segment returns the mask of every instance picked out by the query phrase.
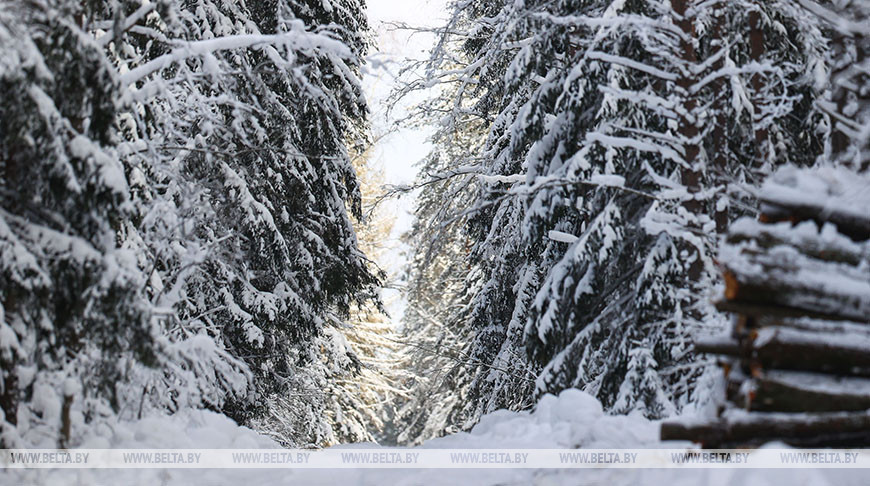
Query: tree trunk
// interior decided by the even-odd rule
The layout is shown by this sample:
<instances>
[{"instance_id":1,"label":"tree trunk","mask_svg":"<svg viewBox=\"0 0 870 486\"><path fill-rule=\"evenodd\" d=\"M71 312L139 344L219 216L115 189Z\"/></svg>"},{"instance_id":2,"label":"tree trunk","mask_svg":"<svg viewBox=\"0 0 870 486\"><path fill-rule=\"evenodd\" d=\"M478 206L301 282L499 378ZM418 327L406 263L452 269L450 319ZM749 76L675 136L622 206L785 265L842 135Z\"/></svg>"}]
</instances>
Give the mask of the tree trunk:
<instances>
[{"instance_id":1,"label":"tree trunk","mask_svg":"<svg viewBox=\"0 0 870 486\"><path fill-rule=\"evenodd\" d=\"M812 236L805 234L795 237L790 228L785 230L760 223L754 223L749 227L738 225L738 230L732 229L726 238L726 243L733 245L751 241L760 248L766 250L779 246L789 246L809 257L830 262L843 263L856 266L869 259L870 254L862 248L846 245L832 241L821 236ZM746 229L745 233L739 230Z\"/></svg>"},{"instance_id":2,"label":"tree trunk","mask_svg":"<svg viewBox=\"0 0 870 486\"><path fill-rule=\"evenodd\" d=\"M785 202L776 200L768 195L762 194L759 199L762 203L762 222L769 222L788 221L792 222L805 221L814 221L820 226L827 222L834 224L839 232L855 241L865 241L870 239L870 214L859 215L854 212L848 212L826 206L810 200L797 204L792 201Z\"/></svg>"},{"instance_id":3,"label":"tree trunk","mask_svg":"<svg viewBox=\"0 0 870 486\"><path fill-rule=\"evenodd\" d=\"M791 417L781 414L759 414L737 419L724 418L712 423L696 424L687 424L675 422L666 422L661 425L661 440L687 440L700 443L706 448L717 448L747 446L756 446L774 440L780 440L792 446L801 447L865 447L870 441L870 413L837 413L806 415Z\"/></svg>"},{"instance_id":4,"label":"tree trunk","mask_svg":"<svg viewBox=\"0 0 870 486\"><path fill-rule=\"evenodd\" d=\"M696 81L689 73L689 69L683 69L677 83L682 92L684 103L679 122L679 132L683 141L685 166L681 170L681 182L692 197L684 202L683 205L691 214L700 215L704 213L703 203L696 198L701 191L702 174L697 160L700 153L699 138L699 129L695 118L697 103L694 95L690 93L690 88ZM697 64L697 58L693 43L696 36L694 25L691 18L687 17L688 6L693 0L673 0L671 4L676 17L676 24L684 34L684 38L680 42L681 58L688 67ZM689 268L688 275L691 282L699 282L703 269L701 256L697 254L697 249L692 248L694 259Z\"/></svg>"},{"instance_id":5,"label":"tree trunk","mask_svg":"<svg viewBox=\"0 0 870 486\"><path fill-rule=\"evenodd\" d=\"M870 316L866 316L867 321L855 320L840 315L814 311L810 310L766 303L736 300L723 300L715 303L715 308L721 312L733 313L737 313L757 319L765 318L788 319L801 319L805 318L816 319L822 319L845 322L865 322L870 323Z\"/></svg>"},{"instance_id":6,"label":"tree trunk","mask_svg":"<svg viewBox=\"0 0 870 486\"><path fill-rule=\"evenodd\" d=\"M754 364L768 370L777 369L822 372L856 376L870 376L870 346L862 346L868 339L856 336L852 344L842 340L839 342L828 339L826 334L796 330L787 328L766 328L759 333L754 331L742 343L734 339L700 340L695 343L695 351L740 358L744 369L750 369Z\"/></svg>"},{"instance_id":7,"label":"tree trunk","mask_svg":"<svg viewBox=\"0 0 870 486\"><path fill-rule=\"evenodd\" d=\"M720 187L723 192L727 190L727 186L730 181L730 176L727 172L727 159L726 154L728 150L727 137L727 112L724 105L728 105L726 82L726 77L719 77L713 83L715 98L713 104L715 116L711 142L713 157L712 163L713 171L716 176L716 185ZM713 51L709 56L716 56L721 50L725 48L726 42L722 37L722 22L724 9L718 9L714 15L711 28L712 34L711 47ZM728 213L728 202L727 194L720 194L721 204L717 201L714 211L714 218L717 234L723 234L727 233L729 220ZM717 72L725 67L725 56L720 56L712 66L713 72Z\"/></svg>"},{"instance_id":8,"label":"tree trunk","mask_svg":"<svg viewBox=\"0 0 870 486\"><path fill-rule=\"evenodd\" d=\"M870 277L861 268L821 261L794 253L770 252L760 252L750 249L743 249L723 255L722 264L725 268L725 296L727 300L769 307L782 307L804 312L808 315L814 313L821 317L837 320L850 320L858 322L870 322Z\"/></svg>"},{"instance_id":9,"label":"tree trunk","mask_svg":"<svg viewBox=\"0 0 870 486\"><path fill-rule=\"evenodd\" d=\"M861 393L860 389L870 390L870 381L858 378L840 379L825 375L814 376L815 383L801 383L800 379L789 378L796 376L809 376L805 374L795 375L782 373L772 374L768 373L752 379L754 385L746 398L750 410L766 412L786 412L790 413L807 412L861 411L870 409L870 391Z\"/></svg>"},{"instance_id":10,"label":"tree trunk","mask_svg":"<svg viewBox=\"0 0 870 486\"><path fill-rule=\"evenodd\" d=\"M753 62L760 62L765 51L764 42L764 35L761 14L758 10L753 10L749 13L750 35L750 56ZM768 156L768 130L760 127L759 120L753 120L755 136L758 166L763 165ZM760 111L757 106L760 101L759 97L764 87L762 75L760 73L752 74L752 86L755 96L755 101L754 116L759 116Z\"/></svg>"}]
</instances>

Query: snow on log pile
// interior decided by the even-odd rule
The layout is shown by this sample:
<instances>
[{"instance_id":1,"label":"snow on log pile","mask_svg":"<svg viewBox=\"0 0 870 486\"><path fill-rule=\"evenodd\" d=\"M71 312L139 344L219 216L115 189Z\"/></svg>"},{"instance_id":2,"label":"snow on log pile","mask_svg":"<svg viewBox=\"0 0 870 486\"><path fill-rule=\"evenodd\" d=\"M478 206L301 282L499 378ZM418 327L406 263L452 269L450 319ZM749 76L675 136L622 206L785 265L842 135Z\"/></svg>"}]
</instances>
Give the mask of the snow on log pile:
<instances>
[{"instance_id":1,"label":"snow on log pile","mask_svg":"<svg viewBox=\"0 0 870 486\"><path fill-rule=\"evenodd\" d=\"M711 448L758 445L775 439L796 446L867 446L870 442L870 240L870 178L844 169L799 169L791 167L778 171L758 192L762 212L759 220L745 218L733 223L719 256L725 282L725 295L716 307L733 315L731 335L696 341L695 351L718 355L726 377L726 404L713 422L665 422L661 428L662 440L691 440Z\"/></svg>"}]
</instances>

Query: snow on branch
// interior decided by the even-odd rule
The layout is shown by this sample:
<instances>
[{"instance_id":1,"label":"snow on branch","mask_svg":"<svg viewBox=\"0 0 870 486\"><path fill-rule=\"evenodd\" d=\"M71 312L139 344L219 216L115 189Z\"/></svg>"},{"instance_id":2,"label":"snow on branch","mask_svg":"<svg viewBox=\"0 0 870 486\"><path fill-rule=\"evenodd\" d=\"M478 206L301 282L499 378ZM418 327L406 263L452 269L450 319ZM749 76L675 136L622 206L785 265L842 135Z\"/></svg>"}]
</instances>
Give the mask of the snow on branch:
<instances>
[{"instance_id":1,"label":"snow on branch","mask_svg":"<svg viewBox=\"0 0 870 486\"><path fill-rule=\"evenodd\" d=\"M107 30L113 29L95 40L99 45L104 47L120 36L120 34L129 30L134 27L137 23L150 13L156 8L156 3L149 2L144 4L132 14L125 19L118 17L113 21L99 22L95 24L95 28Z\"/></svg>"},{"instance_id":2,"label":"snow on branch","mask_svg":"<svg viewBox=\"0 0 870 486\"><path fill-rule=\"evenodd\" d=\"M429 178L421 182L410 185L394 185L388 186L389 190L388 195L396 193L403 193L412 191L422 187L446 180L455 177L465 175L481 175L482 166L478 165L472 165L468 166L461 166L453 170L436 173L427 175Z\"/></svg>"},{"instance_id":3,"label":"snow on branch","mask_svg":"<svg viewBox=\"0 0 870 486\"><path fill-rule=\"evenodd\" d=\"M630 148L644 152L656 153L679 164L685 164L684 158L676 151L672 148L652 143L625 137L618 137L607 135L597 132L591 132L585 137L591 142L598 142L607 147Z\"/></svg>"},{"instance_id":4,"label":"snow on branch","mask_svg":"<svg viewBox=\"0 0 870 486\"><path fill-rule=\"evenodd\" d=\"M816 1L810 0L796 0L796 2L804 8L830 24L837 30L841 32L853 35L863 35L870 30L870 22L866 21L852 21L820 5Z\"/></svg>"},{"instance_id":5,"label":"snow on branch","mask_svg":"<svg viewBox=\"0 0 870 486\"><path fill-rule=\"evenodd\" d=\"M689 93L694 94L698 93L705 87L714 81L720 78L749 74L761 74L769 72L778 72L777 69L770 65L761 64L756 62L752 62L740 67L732 66L727 66L709 74L693 85L689 89Z\"/></svg>"},{"instance_id":6,"label":"snow on branch","mask_svg":"<svg viewBox=\"0 0 870 486\"><path fill-rule=\"evenodd\" d=\"M622 66L637 70L662 79L670 81L675 81L679 78L676 74L664 71L646 64L638 62L628 58L609 54L599 51L591 51L586 54L588 58Z\"/></svg>"},{"instance_id":7,"label":"snow on branch","mask_svg":"<svg viewBox=\"0 0 870 486\"><path fill-rule=\"evenodd\" d=\"M158 57L121 75L120 80L122 85L129 86L158 71L167 68L173 64L190 58L214 53L218 51L248 48L259 46L273 46L284 45L291 49L298 50L320 50L333 53L343 57L351 57L349 49L341 42L323 35L314 34L299 30L285 33L272 35L252 34L229 35L213 39L190 42L185 42L166 54Z\"/></svg>"},{"instance_id":8,"label":"snow on branch","mask_svg":"<svg viewBox=\"0 0 870 486\"><path fill-rule=\"evenodd\" d=\"M651 28L658 29L673 35L682 40L687 40L686 34L672 24L638 15L631 14L612 17L595 17L571 15L555 15L545 12L532 14L532 17L541 19L556 25L568 26L581 25L593 28L614 28L630 26L642 28Z\"/></svg>"},{"instance_id":9,"label":"snow on branch","mask_svg":"<svg viewBox=\"0 0 870 486\"><path fill-rule=\"evenodd\" d=\"M579 239L577 236L567 233L555 230L550 230L548 233L548 238L551 240L564 243L571 244L575 242Z\"/></svg>"}]
</instances>

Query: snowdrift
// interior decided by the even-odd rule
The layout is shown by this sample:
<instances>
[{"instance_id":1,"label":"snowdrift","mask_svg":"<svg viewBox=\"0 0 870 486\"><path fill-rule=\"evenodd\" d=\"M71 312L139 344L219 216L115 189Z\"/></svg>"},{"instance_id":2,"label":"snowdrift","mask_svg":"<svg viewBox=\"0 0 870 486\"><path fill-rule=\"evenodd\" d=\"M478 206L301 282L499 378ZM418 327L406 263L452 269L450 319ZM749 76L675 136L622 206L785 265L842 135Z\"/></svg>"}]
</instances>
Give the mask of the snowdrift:
<instances>
[{"instance_id":1,"label":"snowdrift","mask_svg":"<svg viewBox=\"0 0 870 486\"><path fill-rule=\"evenodd\" d=\"M74 470L10 470L0 473L0 485L152 485L182 486L195 485L236 486L308 484L407 485L447 484L452 485L571 485L604 484L615 486L640 484L695 485L840 485L863 484L866 472L841 470L635 470L622 469L576 470L495 469L437 470L388 469L346 470L235 469L216 470L174 469ZM545 395L533 412L499 411L486 416L471 431L428 441L420 447L429 448L633 448L680 447L673 443L662 444L658 440L658 423L636 416L609 416L604 413L600 403L588 394L572 389L555 396ZM183 448L279 448L277 443L216 413L205 411L190 411L170 416L156 416L97 430L81 444L81 448L149 448L160 449ZM372 443L338 446L347 449L378 447Z\"/></svg>"}]
</instances>

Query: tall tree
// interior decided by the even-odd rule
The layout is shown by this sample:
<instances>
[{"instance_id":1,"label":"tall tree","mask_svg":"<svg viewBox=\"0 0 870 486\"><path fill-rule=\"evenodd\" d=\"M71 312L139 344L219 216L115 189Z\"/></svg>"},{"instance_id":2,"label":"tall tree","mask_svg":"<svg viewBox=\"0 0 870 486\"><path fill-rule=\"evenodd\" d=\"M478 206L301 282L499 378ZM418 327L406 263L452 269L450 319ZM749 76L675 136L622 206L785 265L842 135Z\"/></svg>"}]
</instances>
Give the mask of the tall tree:
<instances>
[{"instance_id":1,"label":"tall tree","mask_svg":"<svg viewBox=\"0 0 870 486\"><path fill-rule=\"evenodd\" d=\"M118 141L113 129L121 86L118 77L95 40L82 30L79 20L94 13L82 2L33 2L0 3L0 98L0 206L0 374L0 443L4 448L40 443L49 447L68 444L74 400L78 416L91 416L120 410L119 383L129 379L130 363L137 362L150 366L159 365L158 331L151 325L151 307L143 290L146 280L133 253L118 246L117 230L130 215L131 194L118 153Z\"/></svg>"},{"instance_id":2,"label":"tall tree","mask_svg":"<svg viewBox=\"0 0 870 486\"><path fill-rule=\"evenodd\" d=\"M460 48L442 57L448 69L439 76L468 89L456 92L445 125L481 118L488 133L483 148L466 156L482 160L477 167L481 184L468 229L474 243L471 261L483 281L473 303L475 377L464 409L472 419L495 408L528 406L529 398L575 386L597 395L608 408L621 412L639 410L651 417L665 416L698 399L696 383L707 367L692 354L689 337L722 321L702 296L715 272L712 257L717 227L742 211L739 183L756 179L776 163L810 164L821 150L812 71L824 68L824 38L815 19L787 2L624 2L567 0L496 5L460 2L442 45L461 39ZM538 370L535 387L529 388L512 368ZM764 30L764 36L744 36L754 28ZM761 135L767 150L756 150ZM462 58L461 70L448 65Z\"/></svg>"},{"instance_id":3,"label":"tall tree","mask_svg":"<svg viewBox=\"0 0 870 486\"><path fill-rule=\"evenodd\" d=\"M133 418L152 411L204 406L226 412L243 423L281 431L280 440L295 445L322 444L342 438L341 411L348 405L327 392L358 366L340 331L353 304L373 298L378 278L358 247L350 214L360 215L360 190L346 145L364 141L366 108L358 82L359 66L367 45L362 4L356 1L160 1L154 3L37 1L19 5L3 4L3 50L14 54L2 68L4 102L2 140L4 238L2 358L4 430L26 430L21 414L51 423L60 383L74 395L73 416ZM269 411L283 406L292 411L281 424L270 423ZM71 414L64 398L62 418Z\"/></svg>"},{"instance_id":4,"label":"tall tree","mask_svg":"<svg viewBox=\"0 0 870 486\"><path fill-rule=\"evenodd\" d=\"M147 15L138 17L132 6L115 15L135 21L127 33L107 44L116 54L142 115L128 136L132 139L148 134L148 150L132 163L150 178L148 199L167 202L187 210L180 222L186 231L175 248L152 236L158 279L168 276L154 293L157 304L174 309L179 322L169 326L180 339L205 334L252 372L249 393L235 386L209 403L241 422L281 432L281 440L298 446L334 442L341 421L324 412L337 407L329 392L337 369L352 369L357 363L333 328L342 326L352 304L373 298L377 280L360 250L349 214L360 214L360 191L345 142L362 143L366 111L358 79L366 26L361 4L355 1L331 2L228 2L201 0L189 3L166 2ZM152 396L159 401L161 386L154 386Z\"/></svg>"},{"instance_id":5,"label":"tall tree","mask_svg":"<svg viewBox=\"0 0 870 486\"><path fill-rule=\"evenodd\" d=\"M830 83L827 97L819 102L820 108L830 117L829 126L830 143L827 155L831 162L845 164L859 171L870 171L870 102L870 93L867 88L870 78L866 68L870 60L870 42L867 38L867 28L870 24L870 2L863 0L850 0L831 4L810 0L796 0L797 4L813 14L833 31L830 56L830 76L818 75L822 80Z\"/></svg>"}]
</instances>

